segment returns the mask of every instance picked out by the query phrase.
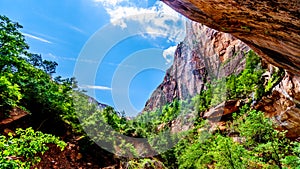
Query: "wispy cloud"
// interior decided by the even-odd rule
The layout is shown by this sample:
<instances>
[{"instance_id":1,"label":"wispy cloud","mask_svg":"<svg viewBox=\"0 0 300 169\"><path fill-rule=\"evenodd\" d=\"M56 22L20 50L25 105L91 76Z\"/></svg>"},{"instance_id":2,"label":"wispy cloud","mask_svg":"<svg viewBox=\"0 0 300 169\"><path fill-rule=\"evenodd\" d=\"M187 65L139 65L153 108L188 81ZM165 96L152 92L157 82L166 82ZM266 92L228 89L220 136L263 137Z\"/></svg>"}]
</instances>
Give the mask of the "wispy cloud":
<instances>
[{"instance_id":1,"label":"wispy cloud","mask_svg":"<svg viewBox=\"0 0 300 169\"><path fill-rule=\"evenodd\" d=\"M63 60L75 62L82 62L94 64L97 64L98 62L97 60L87 59L80 59L72 57L57 56L51 53L46 53L48 54L43 54L43 57L44 55L47 59L54 60Z\"/></svg>"},{"instance_id":2,"label":"wispy cloud","mask_svg":"<svg viewBox=\"0 0 300 169\"><path fill-rule=\"evenodd\" d=\"M126 2L127 2L128 4L129 0L92 0L97 3L101 3L105 6L114 6L121 3Z\"/></svg>"},{"instance_id":3,"label":"wispy cloud","mask_svg":"<svg viewBox=\"0 0 300 169\"><path fill-rule=\"evenodd\" d=\"M41 42L52 44L52 42L43 38L36 36L35 36L31 34L26 33L22 33L23 35L29 38L31 38L37 40Z\"/></svg>"},{"instance_id":4,"label":"wispy cloud","mask_svg":"<svg viewBox=\"0 0 300 169\"><path fill-rule=\"evenodd\" d=\"M79 87L81 88L88 89L103 90L113 90L111 88L104 86L90 85L83 85Z\"/></svg>"},{"instance_id":5,"label":"wispy cloud","mask_svg":"<svg viewBox=\"0 0 300 169\"><path fill-rule=\"evenodd\" d=\"M83 34L86 34L86 32L79 28L73 25L71 25L67 24L68 27L73 30Z\"/></svg>"},{"instance_id":6,"label":"wispy cloud","mask_svg":"<svg viewBox=\"0 0 300 169\"><path fill-rule=\"evenodd\" d=\"M46 59L55 60L62 60L76 62L77 60L77 59L73 57L69 57L57 56L51 53L46 53L48 54L43 54L43 55Z\"/></svg>"}]
</instances>

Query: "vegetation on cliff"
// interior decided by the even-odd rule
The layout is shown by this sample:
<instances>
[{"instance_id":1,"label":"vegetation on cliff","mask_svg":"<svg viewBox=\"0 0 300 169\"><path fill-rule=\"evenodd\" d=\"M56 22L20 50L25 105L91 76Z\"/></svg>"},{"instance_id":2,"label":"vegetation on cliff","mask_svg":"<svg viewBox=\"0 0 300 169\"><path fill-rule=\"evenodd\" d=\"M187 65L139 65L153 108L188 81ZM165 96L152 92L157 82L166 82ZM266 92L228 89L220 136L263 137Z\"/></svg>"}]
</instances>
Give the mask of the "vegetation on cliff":
<instances>
[{"instance_id":1,"label":"vegetation on cliff","mask_svg":"<svg viewBox=\"0 0 300 169\"><path fill-rule=\"evenodd\" d=\"M277 131L272 121L264 116L262 112L257 111L252 108L252 104L268 93L281 80L283 72L279 69L268 78L263 75L266 71L259 58L252 50L246 55L246 68L239 74L220 79L212 79L200 94L188 100L182 101L177 100L151 112L145 112L130 120L126 118L125 113L121 113L108 106L104 108L100 107L95 101L76 88L75 78L65 79L50 76L55 72L56 62L43 60L41 56L28 52L29 47L26 43L23 36L19 31L20 24L11 22L6 16L0 16L0 116L0 121L9 116L9 111L16 106L31 113L30 118L35 120L36 124L32 124L35 130L50 131L58 135L55 129L59 126L62 133L68 129L80 136L77 140L82 142L82 152L88 151L90 147L100 142L105 145L104 149L113 151L117 155L118 161L117 167L122 165L128 168L300 168L300 144L285 138L285 131ZM54 143L62 149L67 145L57 137L27 128L16 130L15 135L12 131L6 136L0 135L0 168L29 168L41 160L36 156L47 151L47 143ZM241 104L236 112L227 120L225 129L213 127L214 123L204 119L203 114L211 108L215 107L224 101L233 99L241 100ZM148 142L143 142L148 152L144 152L139 149L140 144L131 142L128 138L119 135L129 136L133 138L146 138ZM188 131L173 130L175 122L182 125L191 124ZM152 153L156 156L149 158L138 158ZM160 152L162 147L170 147L166 151ZM52 126L46 128L45 120Z\"/></svg>"},{"instance_id":2,"label":"vegetation on cliff","mask_svg":"<svg viewBox=\"0 0 300 169\"><path fill-rule=\"evenodd\" d=\"M238 115L234 114L234 119L232 123L228 123L228 130L224 131L217 130L213 135L202 130L198 130L200 126L190 131L190 134L177 145L174 150L177 161L177 165L172 166L172 168L207 168L211 167L218 168L296 168L300 166L299 150L300 143L291 141L285 137L285 132L275 130L273 124L270 119L265 118L263 113L255 110L251 110L247 104L241 110Z\"/></svg>"},{"instance_id":3,"label":"vegetation on cliff","mask_svg":"<svg viewBox=\"0 0 300 169\"><path fill-rule=\"evenodd\" d=\"M300 146L298 142L293 142L285 137L285 131L277 131L275 126L270 119L266 118L263 113L252 109L251 105L265 95L279 81L282 76L282 70L277 70L269 79L262 76L266 70L262 67L260 59L254 52L250 51L247 55L246 68L238 75L234 75L230 76L225 79L216 79L207 84L207 88L200 94L188 101L175 101L161 108L151 112L145 112L132 120L126 120L125 116L120 114L109 107L102 110L97 110L92 106L85 111L82 115L87 117L82 126L86 131L92 131L97 132L100 128L105 129L105 124L109 124L114 130L108 135L113 136L118 133L137 138L147 138L154 151L162 147L166 147L175 142L173 148L153 158L138 159L139 155L135 145L125 140L116 140L112 137L108 137L107 133L112 131L108 129L94 135L94 141L105 141L110 148L117 147L126 151L118 152L114 152L121 156L126 156L131 158L121 158L131 168L142 168L158 165L163 168L207 168L211 167L220 168L283 168L288 167L295 168L299 166L300 159L298 150ZM233 121L228 121L226 129L216 129L212 132L207 132L212 127L209 121L202 118L201 113L212 107L220 103L224 99L242 99L244 104L233 116ZM171 133L164 135L172 127L171 123L192 112L196 113L194 119L194 127L184 134L184 138L177 143L181 135L177 133ZM161 136L159 140L155 139L157 135ZM164 162L164 166L156 161L160 161ZM227 91L222 89L220 87L226 87ZM219 98L223 96L226 98Z\"/></svg>"}]
</instances>

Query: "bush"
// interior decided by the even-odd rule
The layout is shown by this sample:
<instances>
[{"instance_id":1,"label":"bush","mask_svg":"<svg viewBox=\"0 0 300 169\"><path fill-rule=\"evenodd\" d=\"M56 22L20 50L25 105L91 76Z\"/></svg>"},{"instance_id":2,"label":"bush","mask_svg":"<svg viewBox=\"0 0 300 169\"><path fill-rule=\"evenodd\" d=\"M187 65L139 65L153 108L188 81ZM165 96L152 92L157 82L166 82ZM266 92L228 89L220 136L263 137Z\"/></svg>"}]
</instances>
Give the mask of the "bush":
<instances>
[{"instance_id":1,"label":"bush","mask_svg":"<svg viewBox=\"0 0 300 169\"><path fill-rule=\"evenodd\" d=\"M18 85L17 84L13 84L8 80L6 76L1 76L0 79L0 112L5 112L10 110L11 108L16 107L19 102L22 98L23 97L21 93L20 94L20 89Z\"/></svg>"},{"instance_id":2,"label":"bush","mask_svg":"<svg viewBox=\"0 0 300 169\"><path fill-rule=\"evenodd\" d=\"M61 141L56 137L49 134L45 134L39 131L35 132L32 128L28 128L25 130L21 129L17 129L15 134L9 133L9 137L6 137L0 134L0 169L12 169L23 168L28 169L32 166L42 160L37 156L39 152L42 154L48 150L47 143L51 143L55 144L63 150L67 144L65 142Z\"/></svg>"},{"instance_id":3,"label":"bush","mask_svg":"<svg viewBox=\"0 0 300 169\"><path fill-rule=\"evenodd\" d=\"M145 159L134 160L130 160L124 168L129 169L152 169L159 168L164 169L166 168L162 163L155 159L149 159L145 158Z\"/></svg>"}]
</instances>

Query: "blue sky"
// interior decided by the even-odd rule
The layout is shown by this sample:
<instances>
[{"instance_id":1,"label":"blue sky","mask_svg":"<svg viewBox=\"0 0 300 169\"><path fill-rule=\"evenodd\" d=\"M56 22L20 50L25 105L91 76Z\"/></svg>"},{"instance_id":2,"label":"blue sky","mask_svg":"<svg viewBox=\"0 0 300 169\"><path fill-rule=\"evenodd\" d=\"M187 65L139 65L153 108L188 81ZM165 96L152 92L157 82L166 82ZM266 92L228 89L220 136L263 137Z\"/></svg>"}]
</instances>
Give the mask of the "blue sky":
<instances>
[{"instance_id":1,"label":"blue sky","mask_svg":"<svg viewBox=\"0 0 300 169\"><path fill-rule=\"evenodd\" d=\"M42 54L43 58L56 61L59 65L57 69L57 74L66 77L71 77L75 76L78 80L81 87L88 91L88 94L94 97L101 102L115 107L120 111L124 110L129 116L133 116L141 110L152 92L162 81L166 70L172 63L173 54L176 48L176 44L183 40L185 32L185 18L178 14L167 6L158 1L148 0L61 0L53 1L47 0L43 1L37 0L0 0L0 14L8 16L12 20L18 22L25 27L21 30L30 46L30 52Z\"/></svg>"}]
</instances>

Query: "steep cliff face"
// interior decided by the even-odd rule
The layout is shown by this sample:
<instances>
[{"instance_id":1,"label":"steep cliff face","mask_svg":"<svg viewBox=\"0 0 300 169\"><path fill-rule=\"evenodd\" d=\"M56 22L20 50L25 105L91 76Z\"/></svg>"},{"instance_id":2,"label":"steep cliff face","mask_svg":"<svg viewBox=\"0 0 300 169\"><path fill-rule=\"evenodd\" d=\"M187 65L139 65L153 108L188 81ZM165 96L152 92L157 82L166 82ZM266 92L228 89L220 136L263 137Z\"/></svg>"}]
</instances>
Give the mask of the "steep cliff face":
<instances>
[{"instance_id":1,"label":"steep cliff face","mask_svg":"<svg viewBox=\"0 0 300 169\"><path fill-rule=\"evenodd\" d=\"M205 84L213 78L219 78L233 74L237 74L243 70L245 66L245 60L244 53L250 49L247 45L229 34L216 31L196 22L187 22L187 35L183 42L179 44L175 53L174 63L166 73L164 80L154 92L147 102L144 110L149 111L171 102L175 99L183 100L200 93L201 90L205 90ZM287 130L287 137L296 139L300 139L300 80L299 76L286 71L284 77L278 85L269 93L260 100L253 103L253 107L264 112L267 116L272 118L278 125L278 129L283 130ZM203 118L208 118L215 117L217 111L217 116L229 115L234 112L238 111L239 107L239 100L229 100L217 106L211 108L205 112ZM270 78L275 69L272 65L263 63L268 70L264 75ZM180 120L172 122L171 130L182 130ZM218 111L219 107L222 111Z\"/></svg>"},{"instance_id":2,"label":"steep cliff face","mask_svg":"<svg viewBox=\"0 0 300 169\"><path fill-rule=\"evenodd\" d=\"M149 100L147 102L144 110L148 111L162 106L173 101L175 99L186 99L197 94L202 90L205 89L205 83L211 79L227 76L233 73L239 73L244 68L245 64L244 53L249 50L249 47L229 34L216 31L198 23L189 21L187 24L187 35L183 42L178 45L175 54L174 62L170 69L166 73L164 80L153 93Z\"/></svg>"},{"instance_id":3,"label":"steep cliff face","mask_svg":"<svg viewBox=\"0 0 300 169\"><path fill-rule=\"evenodd\" d=\"M247 44L261 56L270 63L276 66L281 67L295 74L300 74L300 0L294 0L263 1L257 0L215 0L161 0L165 3L180 13L193 20L206 25L217 30L226 32L233 35Z\"/></svg>"}]
</instances>

